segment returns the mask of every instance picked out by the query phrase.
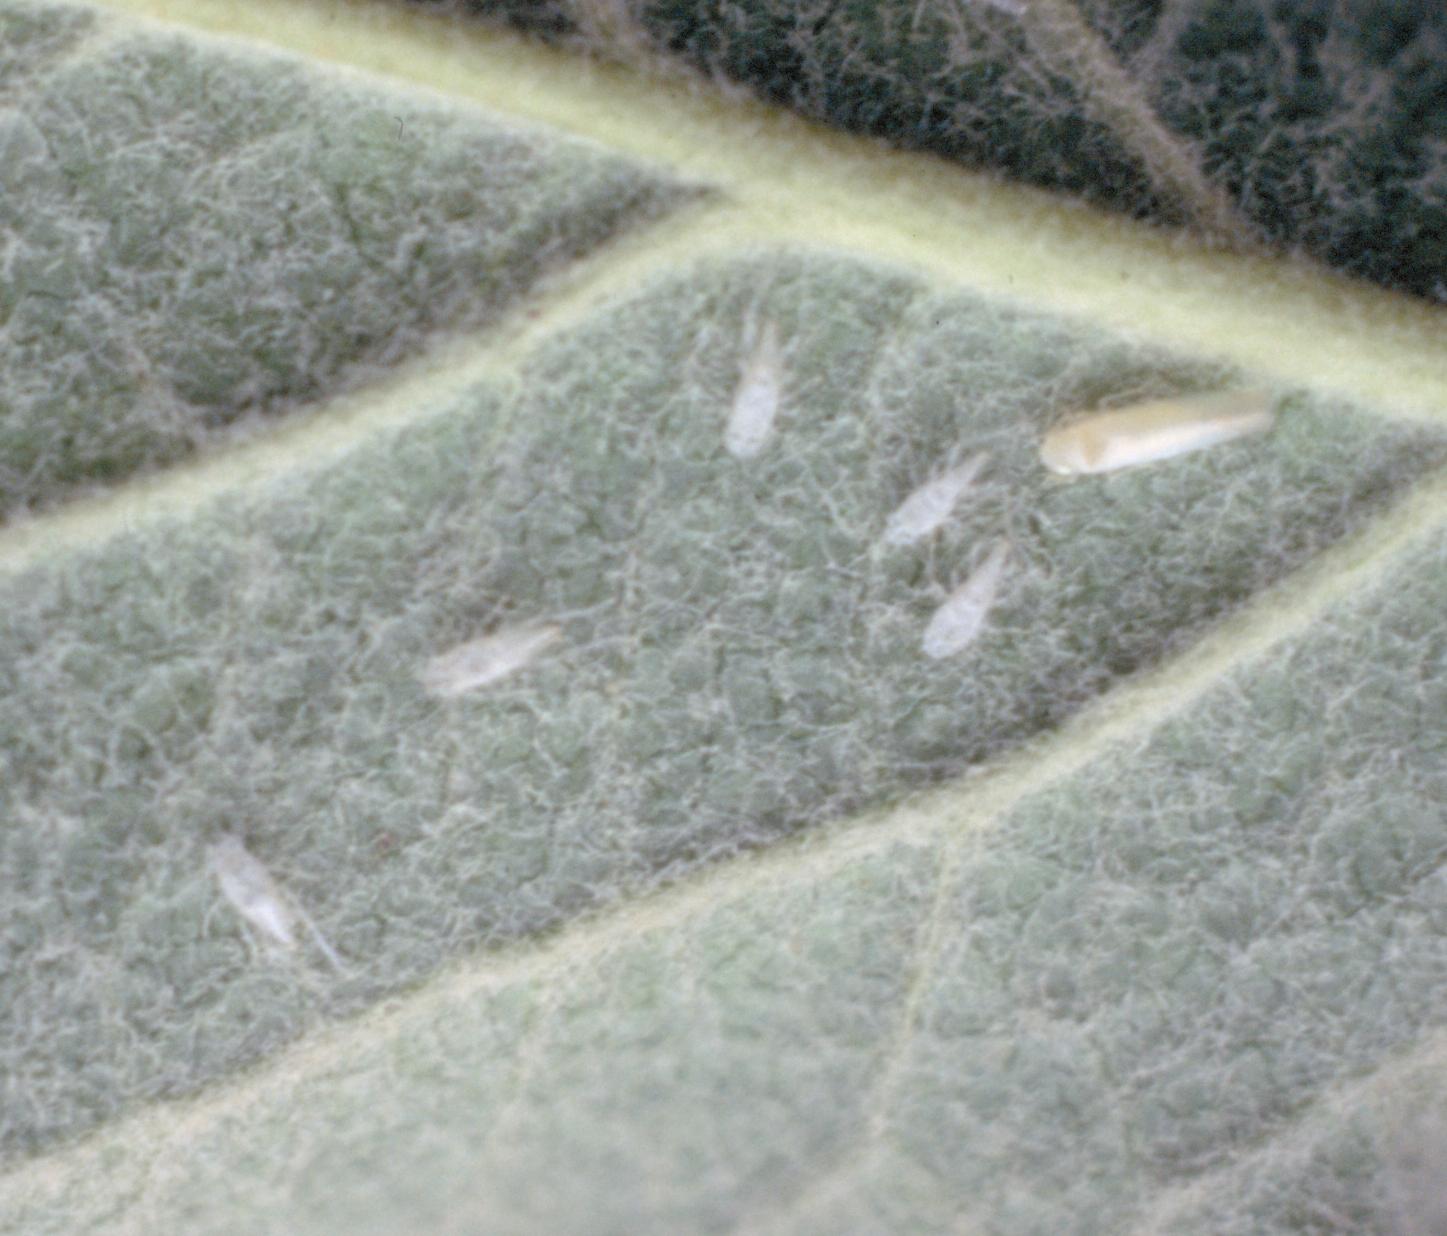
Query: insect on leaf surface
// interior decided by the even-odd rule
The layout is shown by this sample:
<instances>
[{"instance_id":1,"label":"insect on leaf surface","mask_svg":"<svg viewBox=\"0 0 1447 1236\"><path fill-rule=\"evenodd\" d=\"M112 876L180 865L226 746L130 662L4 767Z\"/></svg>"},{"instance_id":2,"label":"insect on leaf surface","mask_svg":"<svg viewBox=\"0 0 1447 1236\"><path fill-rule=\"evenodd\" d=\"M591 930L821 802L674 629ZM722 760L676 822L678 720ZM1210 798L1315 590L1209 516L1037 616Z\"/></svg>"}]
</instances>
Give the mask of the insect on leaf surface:
<instances>
[{"instance_id":1,"label":"insect on leaf surface","mask_svg":"<svg viewBox=\"0 0 1447 1236\"><path fill-rule=\"evenodd\" d=\"M420 675L424 688L442 698L452 698L494 683L524 668L561 635L561 628L552 624L523 624L501 628L488 635L456 646L431 659Z\"/></svg>"},{"instance_id":2,"label":"insect on leaf surface","mask_svg":"<svg viewBox=\"0 0 1447 1236\"><path fill-rule=\"evenodd\" d=\"M744 365L733 399L724 435L725 448L735 457L747 459L759 454L773 433L782 393L782 352L775 323L769 320L764 326Z\"/></svg>"},{"instance_id":3,"label":"insect on leaf surface","mask_svg":"<svg viewBox=\"0 0 1447 1236\"><path fill-rule=\"evenodd\" d=\"M1042 463L1053 472L1068 475L1103 473L1147 464L1201 450L1272 427L1274 398L1266 391L1240 390L1151 401L1088 416L1056 428L1046 435L1039 450Z\"/></svg>"},{"instance_id":4,"label":"insect on leaf surface","mask_svg":"<svg viewBox=\"0 0 1447 1236\"><path fill-rule=\"evenodd\" d=\"M210 865L217 878L223 894L240 915L268 941L287 949L295 948L295 915L280 889L264 866L246 850L241 841L233 836L225 836L211 846L209 854Z\"/></svg>"},{"instance_id":5,"label":"insect on leaf surface","mask_svg":"<svg viewBox=\"0 0 1447 1236\"><path fill-rule=\"evenodd\" d=\"M889 517L881 539L886 545L903 546L926 537L945 523L988 459L987 454L979 453L954 468L922 485L912 492Z\"/></svg>"},{"instance_id":6,"label":"insect on leaf surface","mask_svg":"<svg viewBox=\"0 0 1447 1236\"><path fill-rule=\"evenodd\" d=\"M990 610L995 600L1009 553L1009 546L1003 542L993 549L983 563L937 609L925 630L921 647L926 656L937 659L953 655L963 650L976 640L983 629Z\"/></svg>"},{"instance_id":7,"label":"insect on leaf surface","mask_svg":"<svg viewBox=\"0 0 1447 1236\"><path fill-rule=\"evenodd\" d=\"M343 968L342 961L307 915L295 905L262 863L247 850L239 838L226 834L209 848L208 859L223 894L245 921L269 943L287 951L294 950L297 944L296 928L299 923L304 925L333 968L339 971Z\"/></svg>"}]
</instances>

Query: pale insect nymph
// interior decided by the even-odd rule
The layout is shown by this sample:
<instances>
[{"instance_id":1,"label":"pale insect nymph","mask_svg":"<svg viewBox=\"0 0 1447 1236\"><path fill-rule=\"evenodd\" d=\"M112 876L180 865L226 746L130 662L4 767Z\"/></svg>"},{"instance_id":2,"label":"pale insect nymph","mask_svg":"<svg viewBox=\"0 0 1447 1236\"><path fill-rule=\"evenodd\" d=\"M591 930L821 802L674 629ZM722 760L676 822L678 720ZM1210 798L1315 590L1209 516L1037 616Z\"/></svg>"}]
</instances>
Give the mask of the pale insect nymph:
<instances>
[{"instance_id":1,"label":"pale insect nymph","mask_svg":"<svg viewBox=\"0 0 1447 1236\"><path fill-rule=\"evenodd\" d=\"M921 647L926 656L939 659L958 653L971 644L980 634L996 597L1009 551L1008 545L1002 541L990 553L982 564L958 587L946 599L935 612L925 630Z\"/></svg>"},{"instance_id":2,"label":"pale insect nymph","mask_svg":"<svg viewBox=\"0 0 1447 1236\"><path fill-rule=\"evenodd\" d=\"M247 850L239 838L225 834L209 847L208 859L223 894L237 912L269 944L286 951L295 950L297 943L296 929L299 924L307 929L318 948L335 970L342 971L342 961L308 915L279 886L264 865Z\"/></svg>"},{"instance_id":3,"label":"pale insect nymph","mask_svg":"<svg viewBox=\"0 0 1447 1236\"><path fill-rule=\"evenodd\" d=\"M490 634L454 647L432 658L424 668L420 676L423 686L433 694L446 698L455 697L491 684L524 668L561 636L561 628L553 624L519 624L498 629Z\"/></svg>"},{"instance_id":4,"label":"pale insect nymph","mask_svg":"<svg viewBox=\"0 0 1447 1236\"><path fill-rule=\"evenodd\" d=\"M752 458L761 451L772 434L781 399L783 378L783 357L776 324L771 320L765 323L744 362L733 397L729 416L724 433L724 443L727 450L737 458Z\"/></svg>"},{"instance_id":5,"label":"pale insect nymph","mask_svg":"<svg viewBox=\"0 0 1447 1236\"><path fill-rule=\"evenodd\" d=\"M1272 427L1274 398L1267 391L1235 390L1151 401L1092 415L1060 426L1046 434L1039 453L1043 464L1053 472L1068 475L1102 473L1146 464L1200 450Z\"/></svg>"},{"instance_id":6,"label":"pale insect nymph","mask_svg":"<svg viewBox=\"0 0 1447 1236\"><path fill-rule=\"evenodd\" d=\"M943 525L988 460L986 453L979 453L941 475L925 483L912 492L888 518L881 540L890 546L903 546L925 537Z\"/></svg>"}]
</instances>

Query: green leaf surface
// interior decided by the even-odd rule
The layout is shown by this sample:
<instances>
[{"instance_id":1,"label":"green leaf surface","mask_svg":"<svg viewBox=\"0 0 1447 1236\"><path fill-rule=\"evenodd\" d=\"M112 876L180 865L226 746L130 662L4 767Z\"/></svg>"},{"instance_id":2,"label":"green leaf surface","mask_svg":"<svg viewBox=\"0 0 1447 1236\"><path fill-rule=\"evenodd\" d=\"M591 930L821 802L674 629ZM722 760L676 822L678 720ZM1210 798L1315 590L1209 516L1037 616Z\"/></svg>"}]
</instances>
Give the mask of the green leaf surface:
<instances>
[{"instance_id":1,"label":"green leaf surface","mask_svg":"<svg viewBox=\"0 0 1447 1236\"><path fill-rule=\"evenodd\" d=\"M77 50L73 11L20 5L0 13L0 37L26 47L25 88L0 116L0 224L9 234L5 281L0 288L0 515L50 502L82 486L177 460L240 418L291 412L344 382L416 353L441 331L469 329L493 320L547 272L678 201L681 190L617 158L489 117L460 115L425 98L317 72L280 57L205 46L177 37L98 30Z\"/></svg>"},{"instance_id":2,"label":"green leaf surface","mask_svg":"<svg viewBox=\"0 0 1447 1236\"><path fill-rule=\"evenodd\" d=\"M0 6L18 47L7 116L46 121L45 165L111 220L68 266L67 304L109 304L140 267L114 247L153 228L146 191L178 213L156 287L247 286L239 314L293 338L325 329L328 280L381 279L354 301L378 323L369 348L289 373L284 417L183 463L171 452L0 533L0 1232L982 1232L1431 1232L1444 1204L1447 855L1447 424L1434 309L1228 255L966 182L939 210L980 227L938 247L924 215L939 167L875 157L750 109L463 29L497 114L477 109L468 48L424 18L277 1L264 44L217 38L204 5L171 26L44 3ZM1119 472L1064 478L1041 466L1041 437L1087 411L1238 387L1265 390L1275 414L1269 431ZM79 321L47 338L79 385L57 396L80 452L108 450L120 406L82 393L107 376L105 331ZM339 249L297 224L248 262L246 220L283 184L342 193L353 228ZM935 527L908 544L890 538L891 516L921 485L968 464L975 477ZM926 635L946 599L999 568L977 634L943 656ZM204 315L156 317L179 386L210 373ZM1322 370L1268 341L1282 303L1316 315ZM261 865L247 904L215 844L232 837ZM688 140L717 131L717 184Z\"/></svg>"}]
</instances>

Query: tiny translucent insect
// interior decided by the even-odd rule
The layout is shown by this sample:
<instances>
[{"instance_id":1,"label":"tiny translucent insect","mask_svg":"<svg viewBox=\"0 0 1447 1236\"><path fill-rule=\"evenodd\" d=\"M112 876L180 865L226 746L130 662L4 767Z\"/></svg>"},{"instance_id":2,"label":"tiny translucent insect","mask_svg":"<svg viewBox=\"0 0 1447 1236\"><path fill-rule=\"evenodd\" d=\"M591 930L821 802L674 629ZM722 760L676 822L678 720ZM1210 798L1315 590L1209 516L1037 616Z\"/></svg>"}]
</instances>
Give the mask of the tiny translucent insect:
<instances>
[{"instance_id":1,"label":"tiny translucent insect","mask_svg":"<svg viewBox=\"0 0 1447 1236\"><path fill-rule=\"evenodd\" d=\"M980 634L996 596L1009 552L1009 546L1002 541L992 550L983 563L941 604L932 617L923 635L922 650L929 658L938 659L958 653L971 644Z\"/></svg>"},{"instance_id":2,"label":"tiny translucent insect","mask_svg":"<svg viewBox=\"0 0 1447 1236\"><path fill-rule=\"evenodd\" d=\"M455 697L491 684L524 668L561 635L561 628L552 624L521 624L501 628L486 636L461 644L432 658L420 674L423 686L433 694L446 698Z\"/></svg>"},{"instance_id":3,"label":"tiny translucent insect","mask_svg":"<svg viewBox=\"0 0 1447 1236\"><path fill-rule=\"evenodd\" d=\"M317 946L335 970L342 971L343 963L308 915L283 891L260 861L255 858L236 836L224 835L209 847L208 859L223 894L237 912L270 945L289 952L296 948L298 923L307 929Z\"/></svg>"},{"instance_id":4,"label":"tiny translucent insect","mask_svg":"<svg viewBox=\"0 0 1447 1236\"><path fill-rule=\"evenodd\" d=\"M958 466L927 482L913 491L889 517L882 535L883 542L888 545L903 546L923 538L935 531L949 518L959 500L969 488L987 461L988 455L980 452Z\"/></svg>"},{"instance_id":5,"label":"tiny translucent insect","mask_svg":"<svg viewBox=\"0 0 1447 1236\"><path fill-rule=\"evenodd\" d=\"M1266 391L1238 390L1152 401L1093 415L1062 425L1044 436L1039 457L1050 471L1068 475L1106 472L1142 465L1196 451L1270 428L1273 423L1273 397Z\"/></svg>"},{"instance_id":6,"label":"tiny translucent insect","mask_svg":"<svg viewBox=\"0 0 1447 1236\"><path fill-rule=\"evenodd\" d=\"M758 455L772 435L781 399L783 360L776 324L770 320L764 325L746 359L732 401L730 414L724 433L724 443L727 450L737 458L751 458Z\"/></svg>"}]
</instances>

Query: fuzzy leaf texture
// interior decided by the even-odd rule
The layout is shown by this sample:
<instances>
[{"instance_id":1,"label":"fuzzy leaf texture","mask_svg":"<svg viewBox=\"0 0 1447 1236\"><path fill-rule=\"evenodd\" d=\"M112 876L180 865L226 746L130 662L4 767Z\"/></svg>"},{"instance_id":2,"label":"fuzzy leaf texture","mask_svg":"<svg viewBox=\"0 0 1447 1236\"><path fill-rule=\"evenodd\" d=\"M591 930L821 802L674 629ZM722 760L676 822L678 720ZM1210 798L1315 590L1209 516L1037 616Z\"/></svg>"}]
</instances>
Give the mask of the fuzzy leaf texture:
<instances>
[{"instance_id":1,"label":"fuzzy leaf texture","mask_svg":"<svg viewBox=\"0 0 1447 1236\"><path fill-rule=\"evenodd\" d=\"M1435 78L1384 40L1396 16L1273 6L1219 3L810 5L567 3L532 8L550 42L413 6L298 0L0 4L0 1233L786 1233L1440 1233L1447 1208L1447 365L1430 219L1441 204L1434 104L1377 189L1403 206L1356 266L1345 215L1320 213L1321 244L1263 205L1290 165L1367 211L1352 123L1388 131ZM930 110L1028 184L868 142L748 98L723 79L784 71L791 47L803 111L919 146L882 119L911 115L892 80L927 93ZM1264 139L1259 94L1377 46L1372 73L1318 72L1318 107Z\"/></svg>"}]
</instances>

